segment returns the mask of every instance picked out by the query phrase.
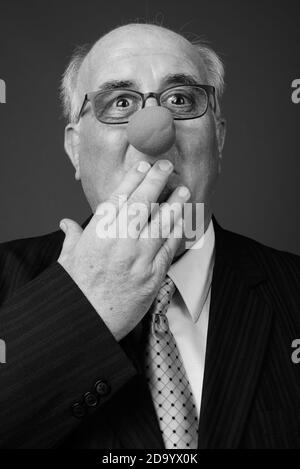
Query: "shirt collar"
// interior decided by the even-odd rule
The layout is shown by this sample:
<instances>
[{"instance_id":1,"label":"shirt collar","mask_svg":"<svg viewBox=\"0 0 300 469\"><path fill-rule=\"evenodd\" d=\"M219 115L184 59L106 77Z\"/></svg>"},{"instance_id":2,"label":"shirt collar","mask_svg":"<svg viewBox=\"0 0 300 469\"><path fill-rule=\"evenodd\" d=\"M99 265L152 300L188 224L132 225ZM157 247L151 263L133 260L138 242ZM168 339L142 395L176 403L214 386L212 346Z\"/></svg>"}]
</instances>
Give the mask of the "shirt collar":
<instances>
[{"instance_id":1,"label":"shirt collar","mask_svg":"<svg viewBox=\"0 0 300 469\"><path fill-rule=\"evenodd\" d=\"M213 224L211 220L207 229L200 239L194 244L193 249L189 249L176 261L172 264L168 272L168 276L172 279L181 295L194 322L198 321L201 312L211 284L213 270L214 258L215 236Z\"/></svg>"}]
</instances>

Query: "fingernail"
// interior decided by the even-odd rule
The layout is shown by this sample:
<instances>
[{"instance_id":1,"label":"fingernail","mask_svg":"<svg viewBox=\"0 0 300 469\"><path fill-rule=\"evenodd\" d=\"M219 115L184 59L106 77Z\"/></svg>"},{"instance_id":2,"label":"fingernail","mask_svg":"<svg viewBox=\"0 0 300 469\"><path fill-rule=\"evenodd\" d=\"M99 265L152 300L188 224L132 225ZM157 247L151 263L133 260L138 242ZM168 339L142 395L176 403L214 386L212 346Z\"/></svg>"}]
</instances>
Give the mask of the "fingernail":
<instances>
[{"instance_id":1,"label":"fingernail","mask_svg":"<svg viewBox=\"0 0 300 469\"><path fill-rule=\"evenodd\" d=\"M173 166L171 162L167 160L163 160L159 162L159 168L163 171L165 172L170 171L173 169Z\"/></svg>"},{"instance_id":2,"label":"fingernail","mask_svg":"<svg viewBox=\"0 0 300 469\"><path fill-rule=\"evenodd\" d=\"M148 162L144 161L141 161L138 166L137 169L140 172L145 173L149 170L151 166Z\"/></svg>"},{"instance_id":3,"label":"fingernail","mask_svg":"<svg viewBox=\"0 0 300 469\"><path fill-rule=\"evenodd\" d=\"M190 196L190 192L189 189L184 186L180 187L178 191L178 195L183 198L186 198Z\"/></svg>"}]
</instances>

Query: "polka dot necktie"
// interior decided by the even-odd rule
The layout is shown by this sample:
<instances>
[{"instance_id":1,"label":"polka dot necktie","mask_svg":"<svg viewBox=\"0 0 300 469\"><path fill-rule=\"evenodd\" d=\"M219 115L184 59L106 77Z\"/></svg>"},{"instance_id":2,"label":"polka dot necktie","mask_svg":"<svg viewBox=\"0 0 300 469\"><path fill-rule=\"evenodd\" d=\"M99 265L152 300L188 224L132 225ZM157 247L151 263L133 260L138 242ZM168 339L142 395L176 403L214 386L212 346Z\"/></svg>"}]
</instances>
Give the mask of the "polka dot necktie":
<instances>
[{"instance_id":1,"label":"polka dot necktie","mask_svg":"<svg viewBox=\"0 0 300 469\"><path fill-rule=\"evenodd\" d=\"M145 360L145 372L152 397L166 449L193 449L197 448L198 434L198 419L193 396L180 354L177 348L175 340L170 330L166 313L176 287L171 279L167 276L158 294L149 311L151 323L146 345Z\"/></svg>"}]
</instances>

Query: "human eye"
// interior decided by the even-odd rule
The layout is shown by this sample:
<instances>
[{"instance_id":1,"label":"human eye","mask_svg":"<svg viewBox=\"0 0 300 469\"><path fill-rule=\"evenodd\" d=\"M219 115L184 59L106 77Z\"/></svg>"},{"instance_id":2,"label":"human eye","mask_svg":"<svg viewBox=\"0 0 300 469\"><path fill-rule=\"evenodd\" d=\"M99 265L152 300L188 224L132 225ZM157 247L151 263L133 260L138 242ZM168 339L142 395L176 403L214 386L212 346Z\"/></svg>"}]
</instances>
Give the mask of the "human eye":
<instances>
[{"instance_id":1,"label":"human eye","mask_svg":"<svg viewBox=\"0 0 300 469\"><path fill-rule=\"evenodd\" d=\"M181 89L174 89L176 90L171 90L166 94L165 99L170 105L175 106L182 106L191 105L194 101L193 95L190 91Z\"/></svg>"},{"instance_id":2,"label":"human eye","mask_svg":"<svg viewBox=\"0 0 300 469\"><path fill-rule=\"evenodd\" d=\"M194 109L195 105L195 98L193 93L191 89L178 88L168 90L163 94L162 99L162 105L169 109L173 112L179 112L183 113L186 112L190 112Z\"/></svg>"},{"instance_id":3,"label":"human eye","mask_svg":"<svg viewBox=\"0 0 300 469\"><path fill-rule=\"evenodd\" d=\"M122 119L128 117L139 109L139 96L131 92L124 90L108 92L104 94L101 94L100 98L97 104L97 114L100 119L110 120L113 119Z\"/></svg>"},{"instance_id":4,"label":"human eye","mask_svg":"<svg viewBox=\"0 0 300 469\"><path fill-rule=\"evenodd\" d=\"M132 96L125 95L121 95L113 100L111 104L114 107L122 109L128 108L134 104L135 100Z\"/></svg>"},{"instance_id":5,"label":"human eye","mask_svg":"<svg viewBox=\"0 0 300 469\"><path fill-rule=\"evenodd\" d=\"M129 113L133 111L133 113L138 105L139 100L138 96L129 92L114 92L109 98L105 106L107 111L117 114L123 114L127 115Z\"/></svg>"}]
</instances>

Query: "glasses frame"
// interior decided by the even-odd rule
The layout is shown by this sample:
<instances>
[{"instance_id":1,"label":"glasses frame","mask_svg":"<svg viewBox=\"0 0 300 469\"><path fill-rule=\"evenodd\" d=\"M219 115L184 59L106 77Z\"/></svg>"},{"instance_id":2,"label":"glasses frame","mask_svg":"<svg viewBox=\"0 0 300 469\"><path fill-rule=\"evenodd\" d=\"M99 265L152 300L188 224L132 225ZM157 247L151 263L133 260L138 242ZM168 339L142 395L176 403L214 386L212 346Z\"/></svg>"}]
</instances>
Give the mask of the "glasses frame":
<instances>
[{"instance_id":1,"label":"glasses frame","mask_svg":"<svg viewBox=\"0 0 300 469\"><path fill-rule=\"evenodd\" d=\"M199 115L192 117L183 117L185 118L174 117L174 120L188 120L195 119L201 117L206 114L210 103L209 97L212 96L213 98L213 111L215 114L216 108L216 94L215 87L211 85L201 84L196 84L194 85L178 85L170 87L166 89L159 93L152 92L144 93L134 90L125 88L123 89L100 91L89 92L85 94L83 102L79 112L77 116L76 123L78 123L80 119L85 106L87 102L91 102L92 109L95 119L99 122L109 125L115 125L124 124L129 122L129 120L124 121L120 122L106 122L101 120L96 117L95 103L95 99L99 94L103 94L109 91L119 91L123 90L127 92L132 92L138 95L142 98L142 105L141 109L144 109L147 99L151 98L155 98L159 106L161 106L160 97L165 93L173 89L185 87L191 87L200 88L204 90L207 96L207 105L205 111Z\"/></svg>"}]
</instances>

